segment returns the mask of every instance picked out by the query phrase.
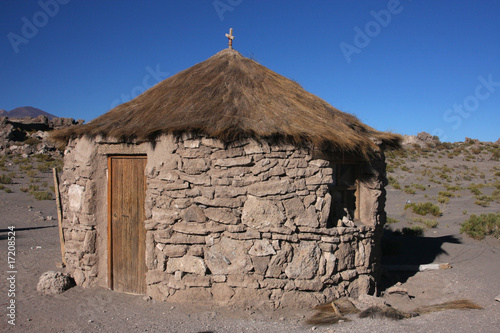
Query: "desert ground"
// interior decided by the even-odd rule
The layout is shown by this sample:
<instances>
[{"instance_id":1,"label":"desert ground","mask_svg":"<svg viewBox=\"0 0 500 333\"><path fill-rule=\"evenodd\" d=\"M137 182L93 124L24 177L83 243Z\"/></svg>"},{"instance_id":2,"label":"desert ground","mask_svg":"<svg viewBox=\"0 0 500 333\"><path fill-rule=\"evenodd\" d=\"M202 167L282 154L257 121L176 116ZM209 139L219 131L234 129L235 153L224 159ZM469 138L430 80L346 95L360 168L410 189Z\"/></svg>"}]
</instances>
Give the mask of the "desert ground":
<instances>
[{"instance_id":1,"label":"desert ground","mask_svg":"<svg viewBox=\"0 0 500 333\"><path fill-rule=\"evenodd\" d=\"M398 309L408 311L417 307L458 299L468 299L485 308L481 310L449 310L396 321L385 319L361 319L351 316L352 320L325 326L308 325L304 321L315 312L307 308L271 310L256 308L238 309L209 306L203 302L187 305L156 302L141 296L118 293L102 288L84 289L76 286L61 294L50 296L37 294L36 288L40 274L50 270L59 270L61 259L56 208L52 193L53 180L51 168L60 163L44 156L25 158L19 155L10 155L0 158L0 246L2 255L0 263L2 317L0 321L0 331L18 332L295 332L500 332L500 301L494 301L500 294L500 241L498 233L477 240L460 231L461 227L472 215L500 213L500 168L498 144L469 141L463 143L446 144L418 142L401 151L387 153L388 177L386 212L389 217L383 241L383 264L385 268L381 282L381 297ZM417 272L395 272L386 265L418 264L449 263L452 268ZM439 213L421 215L413 213L411 204L430 202L439 208ZM15 262L8 262L9 240L9 227L15 230ZM9 304L15 299L15 325L9 324ZM388 288L396 285L407 292L389 294ZM13 275L15 279L14 290L8 278Z\"/></svg>"}]
</instances>

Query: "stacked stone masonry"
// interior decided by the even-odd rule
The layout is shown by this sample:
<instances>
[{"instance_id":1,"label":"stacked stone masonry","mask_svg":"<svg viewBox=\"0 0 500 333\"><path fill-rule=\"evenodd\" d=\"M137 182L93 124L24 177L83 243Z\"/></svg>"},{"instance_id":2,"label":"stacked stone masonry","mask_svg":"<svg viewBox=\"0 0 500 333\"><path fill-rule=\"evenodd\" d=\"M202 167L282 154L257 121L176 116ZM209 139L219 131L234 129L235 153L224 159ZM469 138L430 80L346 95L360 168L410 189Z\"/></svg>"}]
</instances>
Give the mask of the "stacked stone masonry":
<instances>
[{"instance_id":1,"label":"stacked stone masonry","mask_svg":"<svg viewBox=\"0 0 500 333\"><path fill-rule=\"evenodd\" d=\"M363 181L358 192L361 196L361 221L356 222L354 227L327 227L331 206L329 187L333 182L333 171L330 161L314 158L311 150L287 145L270 145L249 140L237 142L227 146L218 140L192 135L177 138L167 134L158 139L154 147L150 144L137 145L136 150L147 153L146 179L146 262L148 270L146 274L147 294L157 300L180 302L205 300L224 305L242 305L258 302L263 306L280 307L319 303L338 297L373 292L378 265L378 240L383 219L385 168L383 157L377 161L363 164ZM70 142L65 155L65 165L61 187L63 201L67 267L79 286L107 285L107 258L106 177L106 150L131 149L129 145L98 140L94 143L85 138Z\"/></svg>"}]
</instances>

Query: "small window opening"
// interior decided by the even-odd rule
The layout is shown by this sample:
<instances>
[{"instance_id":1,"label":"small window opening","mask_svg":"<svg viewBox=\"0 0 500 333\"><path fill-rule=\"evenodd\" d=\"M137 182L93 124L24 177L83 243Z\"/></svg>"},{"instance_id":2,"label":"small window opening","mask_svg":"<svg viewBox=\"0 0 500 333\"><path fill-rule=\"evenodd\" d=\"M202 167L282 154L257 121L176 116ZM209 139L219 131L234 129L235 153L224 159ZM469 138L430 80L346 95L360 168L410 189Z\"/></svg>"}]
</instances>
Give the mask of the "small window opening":
<instances>
[{"instance_id":1,"label":"small window opening","mask_svg":"<svg viewBox=\"0 0 500 333\"><path fill-rule=\"evenodd\" d=\"M333 167L333 182L328 189L332 199L329 219L326 226L330 228L333 227L340 226L342 225L337 222L345 217L347 217L350 221L359 220L359 206L358 201L359 195L358 186L359 164L335 164Z\"/></svg>"}]
</instances>

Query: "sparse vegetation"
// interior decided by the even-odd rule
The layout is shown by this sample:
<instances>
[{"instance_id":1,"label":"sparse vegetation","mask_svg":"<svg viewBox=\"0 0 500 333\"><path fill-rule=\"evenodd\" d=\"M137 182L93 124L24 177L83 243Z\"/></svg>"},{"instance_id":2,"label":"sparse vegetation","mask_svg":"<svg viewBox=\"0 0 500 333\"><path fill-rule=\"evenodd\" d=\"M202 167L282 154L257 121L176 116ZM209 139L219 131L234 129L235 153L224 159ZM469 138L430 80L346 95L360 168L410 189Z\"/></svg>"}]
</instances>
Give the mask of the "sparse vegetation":
<instances>
[{"instance_id":1,"label":"sparse vegetation","mask_svg":"<svg viewBox=\"0 0 500 333\"><path fill-rule=\"evenodd\" d=\"M487 214L482 214L479 216L475 215L471 215L471 217L461 225L460 233L465 233L471 237L480 240L489 235L491 235L497 238L500 238L500 213L491 213Z\"/></svg>"},{"instance_id":2,"label":"sparse vegetation","mask_svg":"<svg viewBox=\"0 0 500 333\"><path fill-rule=\"evenodd\" d=\"M405 193L410 194L415 194L416 192L416 190L415 189L410 187L407 184L403 190Z\"/></svg>"},{"instance_id":3,"label":"sparse vegetation","mask_svg":"<svg viewBox=\"0 0 500 333\"><path fill-rule=\"evenodd\" d=\"M35 146L41 143L42 141L38 139L34 138L30 138L32 137L29 138L24 141L24 144L27 144L31 146Z\"/></svg>"},{"instance_id":4,"label":"sparse vegetation","mask_svg":"<svg viewBox=\"0 0 500 333\"><path fill-rule=\"evenodd\" d=\"M424 231L423 227L419 226L414 226L410 227L405 227L400 230L399 229L394 232L396 235L407 236L414 236L418 237L423 236L424 232Z\"/></svg>"},{"instance_id":5,"label":"sparse vegetation","mask_svg":"<svg viewBox=\"0 0 500 333\"><path fill-rule=\"evenodd\" d=\"M388 180L389 185L393 186L396 189L401 189L401 186L398 181L394 177L390 176L389 175Z\"/></svg>"},{"instance_id":6,"label":"sparse vegetation","mask_svg":"<svg viewBox=\"0 0 500 333\"><path fill-rule=\"evenodd\" d=\"M26 176L30 177L32 178L37 176L38 174L36 170L31 169L26 171Z\"/></svg>"},{"instance_id":7,"label":"sparse vegetation","mask_svg":"<svg viewBox=\"0 0 500 333\"><path fill-rule=\"evenodd\" d=\"M0 174L0 184L11 184L12 182L12 178L7 175L2 174L1 176Z\"/></svg>"},{"instance_id":8,"label":"sparse vegetation","mask_svg":"<svg viewBox=\"0 0 500 333\"><path fill-rule=\"evenodd\" d=\"M399 221L399 220L389 217L387 217L386 224L391 224L400 222Z\"/></svg>"},{"instance_id":9,"label":"sparse vegetation","mask_svg":"<svg viewBox=\"0 0 500 333\"><path fill-rule=\"evenodd\" d=\"M430 214L434 216L441 216L442 213L439 207L430 202L424 202L426 203L419 202L421 203L414 203L406 204L404 209L406 210L409 208L411 208L413 212L419 215L426 215Z\"/></svg>"},{"instance_id":10,"label":"sparse vegetation","mask_svg":"<svg viewBox=\"0 0 500 333\"><path fill-rule=\"evenodd\" d=\"M452 185L446 184L445 187L447 191L453 191L453 192L457 191L462 190L462 187L461 187L457 185Z\"/></svg>"},{"instance_id":11,"label":"sparse vegetation","mask_svg":"<svg viewBox=\"0 0 500 333\"><path fill-rule=\"evenodd\" d=\"M438 195L436 200L440 203L445 204L449 203L450 200L449 197L440 196Z\"/></svg>"},{"instance_id":12,"label":"sparse vegetation","mask_svg":"<svg viewBox=\"0 0 500 333\"><path fill-rule=\"evenodd\" d=\"M427 189L424 185L418 184L412 184L412 186L416 189L423 191L425 191Z\"/></svg>"},{"instance_id":13,"label":"sparse vegetation","mask_svg":"<svg viewBox=\"0 0 500 333\"><path fill-rule=\"evenodd\" d=\"M52 200L52 194L50 192L44 191L36 191L38 192L33 192L33 196L34 196L36 200Z\"/></svg>"},{"instance_id":14,"label":"sparse vegetation","mask_svg":"<svg viewBox=\"0 0 500 333\"><path fill-rule=\"evenodd\" d=\"M493 197L484 195L478 195L480 196L476 196L476 200L477 199L474 203L477 205L484 207L488 207L493 200Z\"/></svg>"}]
</instances>

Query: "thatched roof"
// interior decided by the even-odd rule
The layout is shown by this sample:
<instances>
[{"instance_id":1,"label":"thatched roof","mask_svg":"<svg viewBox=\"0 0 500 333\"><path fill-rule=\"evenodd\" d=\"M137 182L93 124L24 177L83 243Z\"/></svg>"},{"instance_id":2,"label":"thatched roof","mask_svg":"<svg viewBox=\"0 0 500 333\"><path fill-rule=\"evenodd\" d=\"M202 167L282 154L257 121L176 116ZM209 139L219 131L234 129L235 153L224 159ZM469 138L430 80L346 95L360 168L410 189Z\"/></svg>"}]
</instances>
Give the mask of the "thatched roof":
<instances>
[{"instance_id":1,"label":"thatched roof","mask_svg":"<svg viewBox=\"0 0 500 333\"><path fill-rule=\"evenodd\" d=\"M187 131L194 131L226 142L245 137L251 137L261 140L274 141L278 140L298 144L306 144L322 149L327 148L366 156L380 148L392 148L400 146L401 136L378 131L360 122L355 116L339 111L320 98L306 91L297 83L284 77L231 49L225 49L208 59L161 82L134 99L115 108L86 124L54 132L52 137L59 140L66 140L86 135L92 137L99 135L120 139L126 142L131 140L148 141L164 133L178 134Z\"/></svg>"}]
</instances>

